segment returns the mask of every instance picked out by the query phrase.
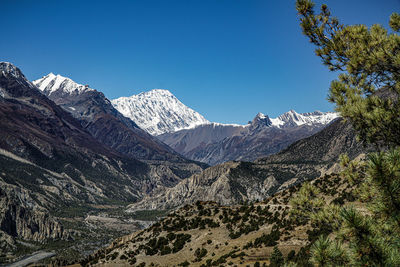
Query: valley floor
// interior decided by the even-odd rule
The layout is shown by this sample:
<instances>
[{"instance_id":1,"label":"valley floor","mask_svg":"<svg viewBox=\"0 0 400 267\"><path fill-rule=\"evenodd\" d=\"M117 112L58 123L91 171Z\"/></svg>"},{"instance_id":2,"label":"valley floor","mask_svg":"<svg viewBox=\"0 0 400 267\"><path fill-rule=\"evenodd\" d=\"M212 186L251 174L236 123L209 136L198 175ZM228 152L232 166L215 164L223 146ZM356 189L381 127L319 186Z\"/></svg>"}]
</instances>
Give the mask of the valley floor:
<instances>
[{"instance_id":1,"label":"valley floor","mask_svg":"<svg viewBox=\"0 0 400 267\"><path fill-rule=\"evenodd\" d=\"M38 251L40 252L36 252L31 255L24 258L14 263L9 265L9 267L18 267L27 266L31 264L35 263L42 260L46 258L52 257L53 256L57 254L53 252L42 251Z\"/></svg>"},{"instance_id":2,"label":"valley floor","mask_svg":"<svg viewBox=\"0 0 400 267\"><path fill-rule=\"evenodd\" d=\"M62 240L41 242L30 242L17 240L17 251L1 259L4 263L11 263L11 266L26 266L33 263L40 262L44 264L53 264L62 266L68 264L81 260L95 251L100 247L108 246L114 239L119 237L139 230L147 227L152 224L155 220L159 220L159 216L165 213L161 211L157 212L141 212L130 214L123 213L125 206L117 205L94 205L83 207L76 206L59 212L56 217L71 234L70 240Z\"/></svg>"}]
</instances>

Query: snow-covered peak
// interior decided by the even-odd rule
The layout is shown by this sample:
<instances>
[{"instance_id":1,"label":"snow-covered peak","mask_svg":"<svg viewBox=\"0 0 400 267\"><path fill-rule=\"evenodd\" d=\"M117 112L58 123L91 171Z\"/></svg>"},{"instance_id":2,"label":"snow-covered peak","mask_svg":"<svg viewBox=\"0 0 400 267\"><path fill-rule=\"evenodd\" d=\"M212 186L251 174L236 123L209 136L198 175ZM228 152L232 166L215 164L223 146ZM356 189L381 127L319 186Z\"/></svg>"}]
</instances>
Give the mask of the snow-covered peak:
<instances>
[{"instance_id":1,"label":"snow-covered peak","mask_svg":"<svg viewBox=\"0 0 400 267\"><path fill-rule=\"evenodd\" d=\"M56 92L67 94L79 94L85 91L90 90L94 90L85 85L79 84L68 78L57 74L50 73L40 79L33 81L34 86L35 85L48 96Z\"/></svg>"},{"instance_id":2,"label":"snow-covered peak","mask_svg":"<svg viewBox=\"0 0 400 267\"><path fill-rule=\"evenodd\" d=\"M256 118L263 119L267 117L268 117L268 116L260 112L256 115L255 119Z\"/></svg>"},{"instance_id":3,"label":"snow-covered peak","mask_svg":"<svg viewBox=\"0 0 400 267\"><path fill-rule=\"evenodd\" d=\"M3 76L4 75L11 75L18 79L21 78L25 80L26 80L25 76L22 73L16 66L9 62L0 62L0 70Z\"/></svg>"},{"instance_id":4,"label":"snow-covered peak","mask_svg":"<svg viewBox=\"0 0 400 267\"><path fill-rule=\"evenodd\" d=\"M134 121L137 125L148 132L153 135L158 135L170 132L174 132L182 129L191 128L203 124L209 123L204 117L181 102L169 91L164 89L154 89L152 90L128 97L122 97L111 101L113 105L120 113Z\"/></svg>"},{"instance_id":5,"label":"snow-covered peak","mask_svg":"<svg viewBox=\"0 0 400 267\"><path fill-rule=\"evenodd\" d=\"M145 92L140 93L139 95L147 98L147 97L151 96L152 97L175 97L169 90L163 89L152 89L152 90Z\"/></svg>"},{"instance_id":6,"label":"snow-covered peak","mask_svg":"<svg viewBox=\"0 0 400 267\"><path fill-rule=\"evenodd\" d=\"M272 122L268 115L262 114L264 113L259 112L250 124L253 127L251 128L258 127L271 126Z\"/></svg>"},{"instance_id":7,"label":"snow-covered peak","mask_svg":"<svg viewBox=\"0 0 400 267\"><path fill-rule=\"evenodd\" d=\"M289 127L305 125L327 124L339 116L338 113L332 112L323 112L317 111L309 113L298 113L293 110L287 112L274 119L271 119L272 125L280 128L285 127Z\"/></svg>"}]
</instances>

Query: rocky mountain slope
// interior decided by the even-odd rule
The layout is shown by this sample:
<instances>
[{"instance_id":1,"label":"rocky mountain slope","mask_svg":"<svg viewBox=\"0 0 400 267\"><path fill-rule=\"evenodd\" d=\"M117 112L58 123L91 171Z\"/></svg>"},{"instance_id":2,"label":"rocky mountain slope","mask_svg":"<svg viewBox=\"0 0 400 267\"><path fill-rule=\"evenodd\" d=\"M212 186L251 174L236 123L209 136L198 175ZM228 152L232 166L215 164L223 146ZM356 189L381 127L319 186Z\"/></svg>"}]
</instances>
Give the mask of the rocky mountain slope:
<instances>
[{"instance_id":1,"label":"rocky mountain slope","mask_svg":"<svg viewBox=\"0 0 400 267\"><path fill-rule=\"evenodd\" d=\"M247 201L262 200L278 191L297 183L316 178L324 174L332 172L341 153L348 153L351 159L366 151L365 147L356 141L355 133L349 123L344 123L342 119L338 119L319 132L309 137L294 143L280 153L251 162L229 162L214 166L179 183L174 187L168 189L160 194L153 194L134 204L130 205L128 211L132 211L147 209L169 209L192 203L199 200L217 201L222 204L233 204Z\"/></svg>"},{"instance_id":2,"label":"rocky mountain slope","mask_svg":"<svg viewBox=\"0 0 400 267\"><path fill-rule=\"evenodd\" d=\"M229 125L212 123L200 125L194 128L168 133L158 136L158 138L186 157L198 161L213 165L232 160L254 161L258 158L266 156L280 151L297 140L307 137L319 131L338 116L336 113L327 112L325 113L317 111L312 113L299 114L292 110L274 119L270 119L267 115L260 113L247 125Z\"/></svg>"},{"instance_id":3,"label":"rocky mountain slope","mask_svg":"<svg viewBox=\"0 0 400 267\"><path fill-rule=\"evenodd\" d=\"M167 90L161 89L155 89L153 90L128 97L122 97L111 101L114 107L126 117L129 118L135 122L143 129L153 135L159 135L164 133L173 132L186 128L191 128L198 125L209 123L204 117L197 112L186 106L175 97L172 93Z\"/></svg>"},{"instance_id":4,"label":"rocky mountain slope","mask_svg":"<svg viewBox=\"0 0 400 267\"><path fill-rule=\"evenodd\" d=\"M76 83L68 78L50 73L46 76L33 82L44 94L65 110L72 114L72 116L82 121L82 125L98 140L122 153L139 159L172 160L178 160L179 156L167 146L141 129L131 120L125 117L114 108L109 100L102 93L83 85Z\"/></svg>"},{"instance_id":5,"label":"rocky mountain slope","mask_svg":"<svg viewBox=\"0 0 400 267\"><path fill-rule=\"evenodd\" d=\"M182 154L182 155L189 154L194 151L200 150L211 144L218 143L227 138L235 136L239 136L246 131L246 126L231 124L232 125L217 123L208 123L189 129L184 129L176 132L163 134L156 137L164 142L169 144L174 150Z\"/></svg>"},{"instance_id":6,"label":"rocky mountain slope","mask_svg":"<svg viewBox=\"0 0 400 267\"><path fill-rule=\"evenodd\" d=\"M0 148L13 155L20 157L39 167L59 173L64 173L72 178L77 180L79 184L85 185L84 176L89 173L99 175L95 178L99 181L108 175L126 177L130 176L140 178L150 169L145 163L124 156L94 139L81 125L76 119L42 94L33 84L28 81L19 69L9 63L0 63L0 86L2 93L0 100L0 137ZM127 192L125 196L136 196L133 192ZM112 179L106 185L112 187ZM113 192L110 187L105 194ZM15 161L21 161L10 156Z\"/></svg>"},{"instance_id":7,"label":"rocky mountain slope","mask_svg":"<svg viewBox=\"0 0 400 267\"><path fill-rule=\"evenodd\" d=\"M103 144L112 148L126 156L146 162L150 167L149 176L152 181L148 183L145 192L147 193L157 189L162 190L165 186L169 187L174 185L182 179L187 177L194 173L200 172L206 165L197 163L182 157L168 146L138 127L133 121L125 117L113 107L110 101L100 92L87 86L78 84L68 78L50 73L46 76L33 82L43 93L75 118L79 120L81 124L95 139Z\"/></svg>"},{"instance_id":8,"label":"rocky mountain slope","mask_svg":"<svg viewBox=\"0 0 400 267\"><path fill-rule=\"evenodd\" d=\"M52 239L63 239L76 238L69 227L74 223L71 219L102 207L109 207L113 210L130 202L134 202L158 187L172 186L190 173L202 169L196 164L188 161L179 156L162 143L149 138L150 145L139 143L143 148L143 155L158 159L156 153L160 152L162 158L171 156L177 163L157 163L151 164L140 161L125 153L120 152L101 142L101 138L88 132L89 127L108 115L106 112L96 115L94 110L101 106L91 106L83 115L94 120L84 123L73 116L44 95L35 85L28 81L19 69L10 63L0 62L0 204L0 259L6 253L25 251L16 240L23 242L45 242ZM92 94L92 101L105 101L105 99ZM60 222L62 220L69 225L67 230ZM81 227L72 231L81 233ZM147 138L148 134L137 128ZM141 140L139 134L135 140ZM28 248L36 245L28 244ZM124 126L127 132L129 126ZM130 136L129 132L124 136ZM115 125L126 125L122 123Z\"/></svg>"},{"instance_id":9,"label":"rocky mountain slope","mask_svg":"<svg viewBox=\"0 0 400 267\"><path fill-rule=\"evenodd\" d=\"M56 219L50 215L50 211L62 206L74 203L86 204L107 202L113 199L121 201L134 201L138 199L146 186L146 182L150 168L147 164L126 157L96 141L81 125L77 120L41 93L33 84L28 81L19 69L9 63L0 62L0 179L1 187L0 200L1 204L0 217L0 229L4 235L9 237L1 240L10 245L13 238L36 241L52 238L63 238L69 236Z\"/></svg>"}]
</instances>

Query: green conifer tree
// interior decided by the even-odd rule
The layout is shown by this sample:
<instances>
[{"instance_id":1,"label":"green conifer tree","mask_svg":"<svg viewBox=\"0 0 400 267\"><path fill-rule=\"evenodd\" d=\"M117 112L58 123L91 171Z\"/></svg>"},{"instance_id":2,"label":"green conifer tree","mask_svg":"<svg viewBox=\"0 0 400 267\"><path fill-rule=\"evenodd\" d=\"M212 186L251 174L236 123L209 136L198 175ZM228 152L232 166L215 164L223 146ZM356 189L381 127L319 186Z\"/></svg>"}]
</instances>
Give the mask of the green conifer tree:
<instances>
[{"instance_id":1,"label":"green conifer tree","mask_svg":"<svg viewBox=\"0 0 400 267\"><path fill-rule=\"evenodd\" d=\"M337 80L332 81L329 94L329 100L336 104L336 108L344 118L349 120L357 131L361 139L377 144L400 146L400 120L399 116L400 108L399 96L400 92L400 37L397 33L400 27L400 14L394 13L390 19L390 26L394 32L390 33L380 25L374 25L369 28L363 24L347 26L340 24L338 18L332 17L327 5L322 5L320 14L315 14L313 1L308 0L297 0L296 7L300 17L300 24L304 33L316 47L315 53L330 70L341 72Z\"/></svg>"},{"instance_id":2,"label":"green conifer tree","mask_svg":"<svg viewBox=\"0 0 400 267\"><path fill-rule=\"evenodd\" d=\"M283 266L284 262L284 258L282 253L281 252L276 245L275 247L274 245L273 252L271 255L270 262L270 267L276 267Z\"/></svg>"},{"instance_id":3,"label":"green conifer tree","mask_svg":"<svg viewBox=\"0 0 400 267\"><path fill-rule=\"evenodd\" d=\"M367 161L351 161L344 155L341 162L344 168L342 175L358 187L358 200L364 202L369 211L363 211L354 207L340 207L333 204L329 207L321 204L312 186L306 185L297 198L292 201L296 210L293 214L302 216L320 224L330 224L335 233L336 240L322 236L311 246L311 263L316 266L400 266L400 100L400 37L397 33L400 29L400 15L395 13L390 16L391 33L380 25L374 25L369 28L364 25L341 25L338 19L332 16L327 6L322 4L320 13L316 14L311 0L297 0L296 7L300 17L300 22L303 32L316 47L315 53L330 70L340 72L337 80L332 81L329 92L329 100L336 104L336 110L356 129L360 141L374 144L380 152L369 154ZM312 206L305 199L306 195L310 197Z\"/></svg>"}]
</instances>

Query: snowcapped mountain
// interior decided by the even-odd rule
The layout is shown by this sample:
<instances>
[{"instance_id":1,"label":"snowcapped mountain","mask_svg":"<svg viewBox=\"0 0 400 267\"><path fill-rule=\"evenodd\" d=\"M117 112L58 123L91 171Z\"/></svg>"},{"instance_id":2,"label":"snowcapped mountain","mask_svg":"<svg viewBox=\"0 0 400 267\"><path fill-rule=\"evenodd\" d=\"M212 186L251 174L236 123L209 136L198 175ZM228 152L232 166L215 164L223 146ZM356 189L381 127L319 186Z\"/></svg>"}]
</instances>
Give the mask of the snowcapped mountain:
<instances>
[{"instance_id":1,"label":"snowcapped mountain","mask_svg":"<svg viewBox=\"0 0 400 267\"><path fill-rule=\"evenodd\" d=\"M190 129L186 129L171 133L166 133L158 136L159 139L181 154L190 159L204 162L213 165L232 160L239 160L252 161L258 158L278 152L299 139L307 137L317 132L323 128L333 120L338 117L338 113L317 111L310 113L297 113L293 109L275 118L270 118L262 113L258 113L253 120L246 125L231 125L211 123L203 124Z\"/></svg>"},{"instance_id":2,"label":"snowcapped mountain","mask_svg":"<svg viewBox=\"0 0 400 267\"><path fill-rule=\"evenodd\" d=\"M176 162L188 162L179 155L175 151L155 137L143 130L139 128L137 124L123 115L113 107L110 100L105 97L103 93L84 85L75 82L69 78L51 73L42 78L34 81L33 84L41 90L42 94L46 96L71 114L82 123L82 126L94 137L100 142L110 147L127 156L142 160L154 160Z\"/></svg>"},{"instance_id":3,"label":"snowcapped mountain","mask_svg":"<svg viewBox=\"0 0 400 267\"><path fill-rule=\"evenodd\" d=\"M64 94L79 94L86 91L94 91L86 85L79 84L68 78L60 75L56 75L50 72L49 74L37 80L33 81L36 86L48 96L49 96L55 93Z\"/></svg>"},{"instance_id":4,"label":"snowcapped mountain","mask_svg":"<svg viewBox=\"0 0 400 267\"><path fill-rule=\"evenodd\" d=\"M278 152L297 140L312 135L323 128L334 119L338 117L338 113L317 111L309 113L299 113L291 110L275 118L271 118L263 113L259 113L246 125L211 123L198 113L182 103L168 90L156 89L128 97L123 97L110 101L100 92L75 82L68 78L50 73L42 78L33 82L46 95L71 113L75 117L92 123L87 126L95 136L109 140L105 143L114 148L118 148L120 152L131 154L142 150L137 148L131 149L134 139L125 138L122 146L118 140L125 132L122 127L113 126L113 133L119 133L113 136L102 129L111 123L104 124L104 118L111 115L141 136L150 142L150 135L146 137L144 133L151 134L153 144L160 140L185 157L193 160L200 161L213 165L231 160L242 160L251 161L263 156ZM141 134L135 125L144 130ZM171 148L165 146L166 151ZM148 157L148 155L141 155L141 157ZM103 121L99 120L102 116ZM147 142L138 142L142 144Z\"/></svg>"},{"instance_id":5,"label":"snowcapped mountain","mask_svg":"<svg viewBox=\"0 0 400 267\"><path fill-rule=\"evenodd\" d=\"M198 125L209 123L204 117L178 100L172 93L167 90L161 89L155 89L150 91L141 93L130 97L122 97L111 101L114 107L121 113L135 122L140 127L153 135L158 135L170 132L174 132L188 128L192 128Z\"/></svg>"},{"instance_id":6,"label":"snowcapped mountain","mask_svg":"<svg viewBox=\"0 0 400 267\"><path fill-rule=\"evenodd\" d=\"M302 113L300 114L291 109L290 111L285 113L274 119L271 119L272 125L278 127L278 128L291 127L299 126L303 125L307 125L326 124L338 117L338 113L332 112L323 112L317 111L309 113Z\"/></svg>"}]
</instances>

